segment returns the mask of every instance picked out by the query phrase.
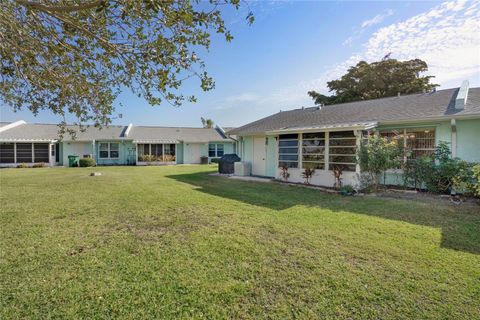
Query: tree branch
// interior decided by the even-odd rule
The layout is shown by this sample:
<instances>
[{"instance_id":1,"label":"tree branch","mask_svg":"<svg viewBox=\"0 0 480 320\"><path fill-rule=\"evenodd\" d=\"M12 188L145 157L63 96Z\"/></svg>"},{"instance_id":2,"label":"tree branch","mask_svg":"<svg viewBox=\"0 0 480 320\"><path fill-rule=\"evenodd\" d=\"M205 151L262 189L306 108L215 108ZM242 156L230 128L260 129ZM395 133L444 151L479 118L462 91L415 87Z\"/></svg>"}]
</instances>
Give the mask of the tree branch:
<instances>
[{"instance_id":1,"label":"tree branch","mask_svg":"<svg viewBox=\"0 0 480 320\"><path fill-rule=\"evenodd\" d=\"M98 0L87 3L75 5L65 6L49 6L39 3L30 1L22 0L16 0L17 3L23 6L31 9L35 9L46 12L64 12L64 13L80 11L84 10L89 9L95 8L105 4L107 0Z\"/></svg>"}]
</instances>

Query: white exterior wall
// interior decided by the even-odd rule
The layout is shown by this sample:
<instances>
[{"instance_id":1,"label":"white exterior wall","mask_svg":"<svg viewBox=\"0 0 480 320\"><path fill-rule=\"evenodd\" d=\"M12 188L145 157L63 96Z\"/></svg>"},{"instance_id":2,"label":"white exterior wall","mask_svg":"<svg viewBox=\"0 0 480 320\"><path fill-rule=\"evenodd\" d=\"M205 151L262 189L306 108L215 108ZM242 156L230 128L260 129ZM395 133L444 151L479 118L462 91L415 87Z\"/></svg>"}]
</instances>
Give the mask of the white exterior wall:
<instances>
[{"instance_id":1,"label":"white exterior wall","mask_svg":"<svg viewBox=\"0 0 480 320\"><path fill-rule=\"evenodd\" d=\"M310 184L315 185L329 187L334 187L335 179L332 171L328 170L316 169L314 174L311 179ZM359 183L358 175L356 172L348 171L344 171L341 177L343 185L348 185L357 186ZM305 179L301 176L304 169L295 168L291 168L287 171L291 174L287 182L301 183L305 183ZM283 177L281 175L281 169L277 169L277 173L275 178L283 181Z\"/></svg>"}]
</instances>

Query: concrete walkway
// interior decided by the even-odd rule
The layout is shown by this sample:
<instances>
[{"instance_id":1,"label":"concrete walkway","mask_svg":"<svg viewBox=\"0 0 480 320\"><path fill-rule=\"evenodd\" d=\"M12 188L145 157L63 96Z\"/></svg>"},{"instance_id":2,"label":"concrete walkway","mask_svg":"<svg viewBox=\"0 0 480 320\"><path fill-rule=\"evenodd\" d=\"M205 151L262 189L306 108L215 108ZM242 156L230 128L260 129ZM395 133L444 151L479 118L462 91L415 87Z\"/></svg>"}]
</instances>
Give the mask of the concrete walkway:
<instances>
[{"instance_id":1,"label":"concrete walkway","mask_svg":"<svg viewBox=\"0 0 480 320\"><path fill-rule=\"evenodd\" d=\"M231 179L239 180L244 181L261 182L266 183L270 183L274 181L272 178L268 178L251 176L238 176L227 174L225 174L213 173L212 176L216 176L223 177Z\"/></svg>"}]
</instances>

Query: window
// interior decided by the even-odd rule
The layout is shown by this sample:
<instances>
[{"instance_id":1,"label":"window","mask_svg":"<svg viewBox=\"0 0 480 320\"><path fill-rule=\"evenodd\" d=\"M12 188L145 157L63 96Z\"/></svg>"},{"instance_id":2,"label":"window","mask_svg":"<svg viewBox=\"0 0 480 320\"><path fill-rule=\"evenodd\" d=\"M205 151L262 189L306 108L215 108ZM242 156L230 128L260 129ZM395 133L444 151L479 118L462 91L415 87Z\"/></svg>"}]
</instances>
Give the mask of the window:
<instances>
[{"instance_id":1,"label":"window","mask_svg":"<svg viewBox=\"0 0 480 320\"><path fill-rule=\"evenodd\" d=\"M431 128L426 129L399 129L387 131L380 132L380 135L386 138L390 141L397 139L404 147L407 152L407 159L415 159L424 156L430 156L434 154L435 148L435 129Z\"/></svg>"},{"instance_id":2,"label":"window","mask_svg":"<svg viewBox=\"0 0 480 320\"><path fill-rule=\"evenodd\" d=\"M49 144L45 143L38 143L34 144L34 162L38 163L41 162L49 162Z\"/></svg>"},{"instance_id":3,"label":"window","mask_svg":"<svg viewBox=\"0 0 480 320\"><path fill-rule=\"evenodd\" d=\"M0 146L0 163L13 163L15 162L14 155L14 143L1 143Z\"/></svg>"},{"instance_id":4,"label":"window","mask_svg":"<svg viewBox=\"0 0 480 320\"><path fill-rule=\"evenodd\" d=\"M302 167L304 168L325 169L325 135L324 131L319 133L304 133L302 137Z\"/></svg>"},{"instance_id":5,"label":"window","mask_svg":"<svg viewBox=\"0 0 480 320\"><path fill-rule=\"evenodd\" d=\"M209 157L222 157L224 154L224 145L222 144L217 144L211 143L213 144L209 144L209 152L208 150Z\"/></svg>"},{"instance_id":6,"label":"window","mask_svg":"<svg viewBox=\"0 0 480 320\"><path fill-rule=\"evenodd\" d=\"M108 158L108 143L100 143L99 150L99 158Z\"/></svg>"},{"instance_id":7,"label":"window","mask_svg":"<svg viewBox=\"0 0 480 320\"><path fill-rule=\"evenodd\" d=\"M290 168L298 168L298 134L285 134L279 136L279 166L286 166Z\"/></svg>"},{"instance_id":8,"label":"window","mask_svg":"<svg viewBox=\"0 0 480 320\"><path fill-rule=\"evenodd\" d=\"M107 159L109 158L114 159L119 158L119 143L100 143L99 148L99 158L103 159Z\"/></svg>"},{"instance_id":9,"label":"window","mask_svg":"<svg viewBox=\"0 0 480 320\"><path fill-rule=\"evenodd\" d=\"M329 141L329 170L334 170L334 168L339 167L344 171L355 171L356 165L356 137L353 131L341 131L337 132L330 132Z\"/></svg>"},{"instance_id":10,"label":"window","mask_svg":"<svg viewBox=\"0 0 480 320\"><path fill-rule=\"evenodd\" d=\"M119 156L119 144L117 143L110 143L110 158L118 158Z\"/></svg>"}]
</instances>

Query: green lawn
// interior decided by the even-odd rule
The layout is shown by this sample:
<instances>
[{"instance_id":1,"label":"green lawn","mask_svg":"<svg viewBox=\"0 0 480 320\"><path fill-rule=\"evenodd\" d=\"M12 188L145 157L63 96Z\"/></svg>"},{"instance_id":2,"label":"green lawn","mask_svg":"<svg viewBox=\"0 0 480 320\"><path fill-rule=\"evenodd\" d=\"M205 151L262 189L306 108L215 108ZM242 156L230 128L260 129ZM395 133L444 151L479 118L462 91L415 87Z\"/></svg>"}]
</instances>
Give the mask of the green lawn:
<instances>
[{"instance_id":1,"label":"green lawn","mask_svg":"<svg viewBox=\"0 0 480 320\"><path fill-rule=\"evenodd\" d=\"M25 318L210 318L257 319L261 318L382 319L472 319L480 317L480 212L479 207L445 206L418 202L372 198L354 198L320 193L315 190L283 185L244 182L208 175L215 167L193 166L165 167L130 167L15 169L0 170L0 319ZM103 172L101 177L89 177L91 171Z\"/></svg>"}]
</instances>

